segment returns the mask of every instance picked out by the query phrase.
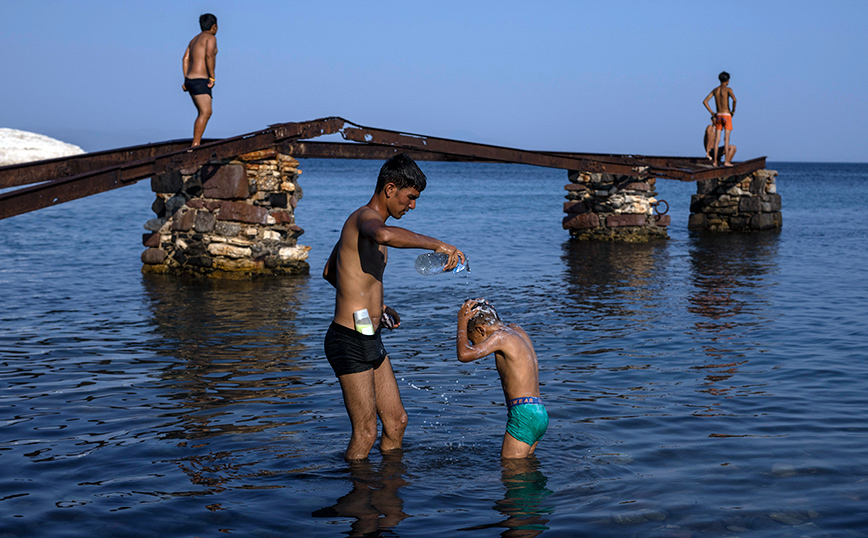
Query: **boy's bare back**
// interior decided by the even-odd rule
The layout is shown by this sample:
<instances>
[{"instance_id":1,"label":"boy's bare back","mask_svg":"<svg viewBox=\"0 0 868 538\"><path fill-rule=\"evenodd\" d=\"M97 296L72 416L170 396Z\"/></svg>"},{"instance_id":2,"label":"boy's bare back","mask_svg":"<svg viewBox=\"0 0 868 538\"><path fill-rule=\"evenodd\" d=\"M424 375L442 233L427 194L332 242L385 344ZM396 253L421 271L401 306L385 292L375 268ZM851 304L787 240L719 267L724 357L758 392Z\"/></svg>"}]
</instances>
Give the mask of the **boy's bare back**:
<instances>
[{"instance_id":1,"label":"boy's bare back","mask_svg":"<svg viewBox=\"0 0 868 538\"><path fill-rule=\"evenodd\" d=\"M733 110L731 110L729 104L730 98L734 98L734 93L732 89L724 85L720 85L712 90L710 95L714 97L716 110L717 114L729 113L727 114L732 114Z\"/></svg>"},{"instance_id":2,"label":"boy's bare back","mask_svg":"<svg viewBox=\"0 0 868 538\"><path fill-rule=\"evenodd\" d=\"M469 301L459 310L459 321L457 343L458 358L463 362L468 362L482 358L494 353L496 361L496 367L500 376L504 394L507 400L525 396L539 396L539 384L538 361L533 345L528 335L519 325L497 321L491 325L483 327L473 335L467 333L467 322L473 314L472 307L473 301Z\"/></svg>"},{"instance_id":3,"label":"boy's bare back","mask_svg":"<svg viewBox=\"0 0 868 538\"><path fill-rule=\"evenodd\" d=\"M456 340L458 360L468 362L494 354L507 406L507 422L501 449L501 458L523 458L533 454L539 441L545 433L549 422L548 415L539 393L539 378L537 357L532 343L528 335L520 326L503 322L489 303L483 299L468 300L459 310Z\"/></svg>"},{"instance_id":4,"label":"boy's bare back","mask_svg":"<svg viewBox=\"0 0 868 538\"><path fill-rule=\"evenodd\" d=\"M539 396L539 385L538 362L531 340L525 331L518 324L505 324L492 336L499 335L503 342L500 348L495 351L496 367L500 376L504 394L507 400L523 396Z\"/></svg>"}]
</instances>

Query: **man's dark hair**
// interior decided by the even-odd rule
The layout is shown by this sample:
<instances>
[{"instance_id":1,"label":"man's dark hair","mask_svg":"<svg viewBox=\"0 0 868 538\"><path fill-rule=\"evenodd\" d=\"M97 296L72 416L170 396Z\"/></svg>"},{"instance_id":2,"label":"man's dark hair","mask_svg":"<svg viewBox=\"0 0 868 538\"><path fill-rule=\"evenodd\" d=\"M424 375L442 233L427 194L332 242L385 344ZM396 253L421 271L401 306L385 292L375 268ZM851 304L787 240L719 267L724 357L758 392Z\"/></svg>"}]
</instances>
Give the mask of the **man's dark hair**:
<instances>
[{"instance_id":1,"label":"man's dark hair","mask_svg":"<svg viewBox=\"0 0 868 538\"><path fill-rule=\"evenodd\" d=\"M381 192L387 183L392 183L399 189L410 187L414 188L420 193L425 189L427 180L425 175L414 161L405 154L401 153L392 157L385 162L381 168L378 176L375 193Z\"/></svg>"},{"instance_id":2,"label":"man's dark hair","mask_svg":"<svg viewBox=\"0 0 868 538\"><path fill-rule=\"evenodd\" d=\"M202 31L210 30L213 26L217 24L217 19L215 15L209 13L205 13L200 16L199 21L200 27Z\"/></svg>"},{"instance_id":3,"label":"man's dark hair","mask_svg":"<svg viewBox=\"0 0 868 538\"><path fill-rule=\"evenodd\" d=\"M730 78L730 74L724 71L719 74L719 79L721 83L727 82Z\"/></svg>"}]
</instances>

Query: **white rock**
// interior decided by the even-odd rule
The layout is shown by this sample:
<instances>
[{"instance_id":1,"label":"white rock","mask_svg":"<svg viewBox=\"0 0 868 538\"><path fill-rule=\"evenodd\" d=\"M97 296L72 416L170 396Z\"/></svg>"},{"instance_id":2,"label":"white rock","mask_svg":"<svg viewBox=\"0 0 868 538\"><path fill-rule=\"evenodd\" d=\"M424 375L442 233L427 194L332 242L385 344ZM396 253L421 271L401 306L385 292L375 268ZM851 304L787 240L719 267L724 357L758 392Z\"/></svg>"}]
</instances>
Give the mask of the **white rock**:
<instances>
[{"instance_id":1,"label":"white rock","mask_svg":"<svg viewBox=\"0 0 868 538\"><path fill-rule=\"evenodd\" d=\"M241 248L221 243L212 243L208 246L208 250L212 255L223 256L236 259L241 258L246 258L251 256L251 250L247 248Z\"/></svg>"},{"instance_id":2,"label":"white rock","mask_svg":"<svg viewBox=\"0 0 868 538\"><path fill-rule=\"evenodd\" d=\"M311 246L297 245L292 247L284 247L279 250L279 256L285 260L302 261L307 259L311 248Z\"/></svg>"},{"instance_id":3,"label":"white rock","mask_svg":"<svg viewBox=\"0 0 868 538\"><path fill-rule=\"evenodd\" d=\"M39 134L7 128L0 128L0 166L4 166L21 163L70 156L85 153L80 147L70 144Z\"/></svg>"}]
</instances>

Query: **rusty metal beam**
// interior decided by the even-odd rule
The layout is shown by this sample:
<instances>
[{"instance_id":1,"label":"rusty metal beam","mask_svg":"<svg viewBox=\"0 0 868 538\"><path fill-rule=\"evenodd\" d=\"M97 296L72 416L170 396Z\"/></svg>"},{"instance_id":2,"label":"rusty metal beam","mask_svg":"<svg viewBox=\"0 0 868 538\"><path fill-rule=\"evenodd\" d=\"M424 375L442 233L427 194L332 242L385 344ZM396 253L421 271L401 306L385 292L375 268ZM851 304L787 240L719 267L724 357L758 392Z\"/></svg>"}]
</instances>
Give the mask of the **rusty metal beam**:
<instances>
[{"instance_id":1,"label":"rusty metal beam","mask_svg":"<svg viewBox=\"0 0 868 538\"><path fill-rule=\"evenodd\" d=\"M718 167L708 168L704 170L698 170L693 173L689 181L696 181L705 179L745 175L749 174L755 171L765 168L766 164L766 156L738 163L736 163L731 167Z\"/></svg>"},{"instance_id":2,"label":"rusty metal beam","mask_svg":"<svg viewBox=\"0 0 868 538\"><path fill-rule=\"evenodd\" d=\"M117 165L128 162L141 160L189 148L191 140L175 140L163 142L88 153L73 156L23 163L0 167L0 189L26 185L42 182L48 180L72 176ZM211 142L215 139L207 139L205 143Z\"/></svg>"},{"instance_id":3,"label":"rusty metal beam","mask_svg":"<svg viewBox=\"0 0 868 538\"><path fill-rule=\"evenodd\" d=\"M767 157L761 157L738 163L734 163L734 167L711 166L708 160L701 158L660 156L627 155L619 156L600 154L572 153L558 153L560 154L589 159L602 159L622 157L632 163L641 163L649 167L648 174L658 178L685 181L695 181L709 178L748 174L765 167Z\"/></svg>"},{"instance_id":4,"label":"rusty metal beam","mask_svg":"<svg viewBox=\"0 0 868 538\"><path fill-rule=\"evenodd\" d=\"M620 162L608 162L604 160L590 160L542 152L516 149L498 146L465 142L387 130L364 127L348 122L341 133L344 138L356 142L435 152L499 162L525 164L545 167L642 176L644 172L643 168Z\"/></svg>"},{"instance_id":5,"label":"rusty metal beam","mask_svg":"<svg viewBox=\"0 0 868 538\"><path fill-rule=\"evenodd\" d=\"M175 170L198 167L212 160L227 159L242 154L274 146L277 131L283 137L318 135L317 133L335 132L345 121L338 118L327 118L299 124L280 124L261 131L226 139L217 140L192 148L185 146L181 149L143 159L118 164L105 168L47 181L45 176L38 179L40 184L0 194L0 219L6 218L125 186L145 178ZM48 167L43 172L57 169Z\"/></svg>"},{"instance_id":6,"label":"rusty metal beam","mask_svg":"<svg viewBox=\"0 0 868 538\"><path fill-rule=\"evenodd\" d=\"M399 153L404 153L417 161L483 162L495 162L490 160L438 152L424 151L384 145L337 142L320 142L297 140L277 143L276 147L285 153L300 158L362 159L367 160L385 160Z\"/></svg>"},{"instance_id":7,"label":"rusty metal beam","mask_svg":"<svg viewBox=\"0 0 868 538\"><path fill-rule=\"evenodd\" d=\"M733 167L709 167L705 160L674 157L654 157L533 151L460 141L360 126L339 117L329 117L306 122L275 124L267 129L231 138L210 141L194 148L189 148L186 141L172 141L0 168L0 189L25 185L40 184L0 194L0 219L20 214L124 186L152 176L176 170L198 167L206 163L276 146L299 157L386 159L399 152L405 152L418 160L515 163L546 167L637 176L652 176L686 181L746 174L765 166L765 157L737 164ZM338 132L350 143L309 142L304 140Z\"/></svg>"}]
</instances>

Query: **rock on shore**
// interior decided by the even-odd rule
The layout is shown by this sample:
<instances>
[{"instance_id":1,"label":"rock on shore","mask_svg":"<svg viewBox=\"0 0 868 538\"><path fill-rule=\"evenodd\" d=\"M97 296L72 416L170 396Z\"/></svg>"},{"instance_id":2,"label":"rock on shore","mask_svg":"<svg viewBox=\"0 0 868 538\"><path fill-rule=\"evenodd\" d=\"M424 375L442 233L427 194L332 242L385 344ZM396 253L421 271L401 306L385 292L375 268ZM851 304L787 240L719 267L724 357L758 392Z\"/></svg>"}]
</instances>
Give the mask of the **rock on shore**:
<instances>
[{"instance_id":1,"label":"rock on shore","mask_svg":"<svg viewBox=\"0 0 868 538\"><path fill-rule=\"evenodd\" d=\"M85 152L79 147L39 134L7 128L0 128L0 166L4 166L33 161L49 159L80 154Z\"/></svg>"}]
</instances>

